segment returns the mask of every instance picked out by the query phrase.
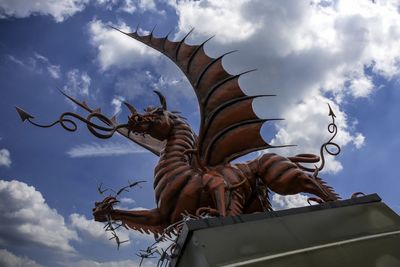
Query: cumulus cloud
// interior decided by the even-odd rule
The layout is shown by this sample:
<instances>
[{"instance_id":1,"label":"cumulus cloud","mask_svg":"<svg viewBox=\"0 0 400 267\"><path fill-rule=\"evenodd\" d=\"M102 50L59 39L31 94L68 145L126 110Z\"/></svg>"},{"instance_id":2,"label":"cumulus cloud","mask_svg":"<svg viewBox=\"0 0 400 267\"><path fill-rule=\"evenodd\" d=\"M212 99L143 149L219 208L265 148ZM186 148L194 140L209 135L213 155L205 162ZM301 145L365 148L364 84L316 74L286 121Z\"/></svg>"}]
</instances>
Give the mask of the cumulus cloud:
<instances>
[{"instance_id":1,"label":"cumulus cloud","mask_svg":"<svg viewBox=\"0 0 400 267\"><path fill-rule=\"evenodd\" d=\"M99 241L110 246L116 246L115 240L111 238L114 236L109 232L105 231L103 223L97 222L92 219L88 219L83 215L74 213L70 215L70 227L75 230L86 240L94 241L98 242ZM123 246L130 246L133 241L137 243L143 241L146 243L155 241L152 235L143 234L137 231L129 230L123 227L116 230L118 236L121 242L126 240L130 242L125 242L120 245ZM145 208L138 207L133 209L126 208L121 206L116 206L115 209L134 210L145 210ZM127 198L123 198L121 202L122 204L127 203L133 204L132 199Z\"/></svg>"},{"instance_id":2,"label":"cumulus cloud","mask_svg":"<svg viewBox=\"0 0 400 267\"><path fill-rule=\"evenodd\" d=\"M34 53L34 56L44 64L47 71L50 75L52 78L56 79L60 78L61 74L61 69L59 65L52 65L48 58L44 56L37 53Z\"/></svg>"},{"instance_id":3,"label":"cumulus cloud","mask_svg":"<svg viewBox=\"0 0 400 267\"><path fill-rule=\"evenodd\" d=\"M110 241L112 234L104 230L104 223L97 222L92 219L88 219L83 215L74 213L70 215L70 224L71 228L76 229L83 237L88 238L92 240L98 240L110 245L114 246L115 244L114 240ZM129 240L129 233L124 229L118 229L118 235L121 241ZM128 245L128 241L120 245Z\"/></svg>"},{"instance_id":4,"label":"cumulus cloud","mask_svg":"<svg viewBox=\"0 0 400 267\"><path fill-rule=\"evenodd\" d=\"M98 51L98 60L103 71L108 69L112 66L123 67L128 67L137 65L144 62L148 63L154 61L157 57L158 54L153 50L134 41L129 37L124 35L109 27L101 21L95 19L89 23L89 30L91 37L91 43ZM131 32L132 30L130 27L123 23L115 26L126 32Z\"/></svg>"},{"instance_id":5,"label":"cumulus cloud","mask_svg":"<svg viewBox=\"0 0 400 267\"><path fill-rule=\"evenodd\" d=\"M2 148L4 149L0 149L0 166L10 167L10 166L12 162L10 157L10 153L9 150Z\"/></svg>"},{"instance_id":6,"label":"cumulus cloud","mask_svg":"<svg viewBox=\"0 0 400 267\"><path fill-rule=\"evenodd\" d=\"M0 266L5 267L43 267L43 266L30 259L26 257L19 257L5 249L0 249Z\"/></svg>"},{"instance_id":7,"label":"cumulus cloud","mask_svg":"<svg viewBox=\"0 0 400 267\"><path fill-rule=\"evenodd\" d=\"M43 15L49 15L53 17L56 22L62 22L67 18L84 9L89 0L61 0L57 1L47 0L34 0L30 1L18 0L4 0L0 2L0 18L8 18L10 17L23 18L38 14Z\"/></svg>"},{"instance_id":8,"label":"cumulus cloud","mask_svg":"<svg viewBox=\"0 0 400 267\"><path fill-rule=\"evenodd\" d=\"M335 121L338 131L336 137L332 140L342 148L351 142L359 149L364 143L364 136L360 133L351 134L348 129L349 125L347 117L345 113L339 110L339 106L332 101L320 95L316 96L311 96L302 101L298 104L287 109L283 114L286 120L278 125L278 131L271 143L275 145L288 144L296 144L297 146L288 150L282 150L281 153L293 154L294 153L299 154L304 152L309 153L319 154L320 146L331 138L332 134L327 131L327 126L332 122L332 118L328 116L329 111L327 103L330 104L336 116ZM326 159L327 163L324 171L335 173L339 172L343 168L340 162L336 160L330 155L326 155ZM328 147L333 153L337 150L332 147Z\"/></svg>"},{"instance_id":9,"label":"cumulus cloud","mask_svg":"<svg viewBox=\"0 0 400 267\"><path fill-rule=\"evenodd\" d=\"M85 72L82 72L77 69L73 69L69 71L68 71L66 75L67 77L67 83L63 88L64 91L73 96L81 95L82 96L88 96L89 94L89 88L91 83L91 79L89 75Z\"/></svg>"},{"instance_id":10,"label":"cumulus cloud","mask_svg":"<svg viewBox=\"0 0 400 267\"><path fill-rule=\"evenodd\" d=\"M30 246L28 245L40 246L66 253L70 253L75 251L69 242L79 239L76 232L67 228L63 218L56 210L49 207L45 201L41 193L33 187L21 182L15 180L9 181L0 180L0 243L7 244L17 244L20 246Z\"/></svg>"},{"instance_id":11,"label":"cumulus cloud","mask_svg":"<svg viewBox=\"0 0 400 267\"><path fill-rule=\"evenodd\" d=\"M271 200L271 203L274 210L280 210L294 208L300 207L307 206L309 205L307 201L308 197L302 194L290 195L285 196L277 194L274 194Z\"/></svg>"},{"instance_id":12,"label":"cumulus cloud","mask_svg":"<svg viewBox=\"0 0 400 267\"><path fill-rule=\"evenodd\" d=\"M61 67L58 65L52 64L48 58L40 54L35 52L33 55L25 59L20 59L12 55L8 55L8 59L12 62L28 70L29 71L34 72L40 74L49 74L51 78L58 79L61 77Z\"/></svg>"},{"instance_id":13,"label":"cumulus cloud","mask_svg":"<svg viewBox=\"0 0 400 267\"><path fill-rule=\"evenodd\" d=\"M141 148L133 144L122 143L112 142L108 142L106 143L95 143L78 145L70 149L67 153L70 157L74 158L81 157L89 157L110 156L116 156L129 154L144 153L148 153L148 151Z\"/></svg>"},{"instance_id":14,"label":"cumulus cloud","mask_svg":"<svg viewBox=\"0 0 400 267\"><path fill-rule=\"evenodd\" d=\"M113 10L126 12L130 14L134 14L133 13L138 11L142 13L147 11L154 12L155 12L159 14L165 14L165 11L161 11L157 10L157 6L155 1L153 0L102 0L98 0L95 2L99 5L104 7L109 10Z\"/></svg>"},{"instance_id":15,"label":"cumulus cloud","mask_svg":"<svg viewBox=\"0 0 400 267\"><path fill-rule=\"evenodd\" d=\"M111 104L114 108L113 114L116 115L120 113L121 111L121 107L123 102L126 100L125 97L121 96L114 96L111 102Z\"/></svg>"}]
</instances>

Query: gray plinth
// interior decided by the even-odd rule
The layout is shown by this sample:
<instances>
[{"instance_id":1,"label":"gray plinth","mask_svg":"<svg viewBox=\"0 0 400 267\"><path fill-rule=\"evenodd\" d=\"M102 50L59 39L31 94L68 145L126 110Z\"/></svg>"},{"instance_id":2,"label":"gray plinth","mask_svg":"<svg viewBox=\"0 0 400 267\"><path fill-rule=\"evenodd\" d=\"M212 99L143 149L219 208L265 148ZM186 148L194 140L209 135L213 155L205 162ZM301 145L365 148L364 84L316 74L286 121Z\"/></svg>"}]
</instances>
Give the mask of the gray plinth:
<instances>
[{"instance_id":1,"label":"gray plinth","mask_svg":"<svg viewBox=\"0 0 400 267\"><path fill-rule=\"evenodd\" d=\"M400 217L381 201L377 194L319 205L267 213L263 213L223 218L212 218L187 222L179 239L176 254L172 261L171 266L175 267L240 266L258 266L279 267L288 266L305 267L338 266L343 267L350 266L396 267L400 267Z\"/></svg>"}]
</instances>

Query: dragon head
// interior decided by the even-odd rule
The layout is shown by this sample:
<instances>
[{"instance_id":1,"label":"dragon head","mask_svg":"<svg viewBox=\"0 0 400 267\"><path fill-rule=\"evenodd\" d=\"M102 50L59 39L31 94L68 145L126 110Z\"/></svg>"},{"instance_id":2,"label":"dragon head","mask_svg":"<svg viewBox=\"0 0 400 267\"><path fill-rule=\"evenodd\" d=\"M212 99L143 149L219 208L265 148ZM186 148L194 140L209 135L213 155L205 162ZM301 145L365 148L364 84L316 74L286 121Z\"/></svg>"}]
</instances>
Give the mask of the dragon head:
<instances>
[{"instance_id":1,"label":"dragon head","mask_svg":"<svg viewBox=\"0 0 400 267\"><path fill-rule=\"evenodd\" d=\"M128 121L127 125L129 132L140 134L148 134L157 139L162 141L167 138L172 128L173 124L172 115L167 109L166 101L164 96L158 91L154 91L158 96L160 100L161 106L157 107L150 106L145 109L143 114L138 113L136 109L130 104L126 102L124 102L132 114L128 117Z\"/></svg>"},{"instance_id":2,"label":"dragon head","mask_svg":"<svg viewBox=\"0 0 400 267\"><path fill-rule=\"evenodd\" d=\"M116 198L112 196L107 196L103 201L99 202L95 202L95 206L92 211L93 216L95 220L96 221L100 222L104 222L108 221L108 217L113 209L114 205L119 202Z\"/></svg>"}]
</instances>

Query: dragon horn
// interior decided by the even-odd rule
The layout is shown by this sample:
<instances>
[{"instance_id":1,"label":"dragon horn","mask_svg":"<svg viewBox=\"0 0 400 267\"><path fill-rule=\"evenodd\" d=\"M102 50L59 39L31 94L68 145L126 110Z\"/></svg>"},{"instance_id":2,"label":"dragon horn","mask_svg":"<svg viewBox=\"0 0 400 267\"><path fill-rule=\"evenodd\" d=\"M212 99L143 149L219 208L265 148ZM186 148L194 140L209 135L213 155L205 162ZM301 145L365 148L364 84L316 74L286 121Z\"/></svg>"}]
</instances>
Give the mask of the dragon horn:
<instances>
[{"instance_id":1,"label":"dragon horn","mask_svg":"<svg viewBox=\"0 0 400 267\"><path fill-rule=\"evenodd\" d=\"M154 90L154 94L155 92L158 96L160 100L160 102L162 106L163 109L166 110L167 110L167 106L165 97L158 91L156 90Z\"/></svg>"},{"instance_id":2,"label":"dragon horn","mask_svg":"<svg viewBox=\"0 0 400 267\"><path fill-rule=\"evenodd\" d=\"M123 103L125 104L132 114L136 114L137 112L135 108L136 107L134 107L130 104L129 103L124 101Z\"/></svg>"}]
</instances>

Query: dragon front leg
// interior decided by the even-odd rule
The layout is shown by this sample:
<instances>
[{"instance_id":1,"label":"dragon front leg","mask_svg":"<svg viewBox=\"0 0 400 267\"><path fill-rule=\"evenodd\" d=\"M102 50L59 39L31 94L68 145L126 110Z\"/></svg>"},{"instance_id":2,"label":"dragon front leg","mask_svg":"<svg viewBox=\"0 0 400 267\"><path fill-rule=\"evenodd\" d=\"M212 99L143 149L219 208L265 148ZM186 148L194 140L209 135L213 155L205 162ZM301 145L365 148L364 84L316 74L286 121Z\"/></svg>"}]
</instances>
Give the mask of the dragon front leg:
<instances>
[{"instance_id":1,"label":"dragon front leg","mask_svg":"<svg viewBox=\"0 0 400 267\"><path fill-rule=\"evenodd\" d=\"M155 234L162 233L164 229L168 226L164 221L158 209L146 210L124 210L114 209L113 206L118 202L115 197L107 197L101 202L96 202L93 210L93 214L95 221L103 222L107 222L108 220L119 221L126 227L142 232Z\"/></svg>"}]
</instances>

